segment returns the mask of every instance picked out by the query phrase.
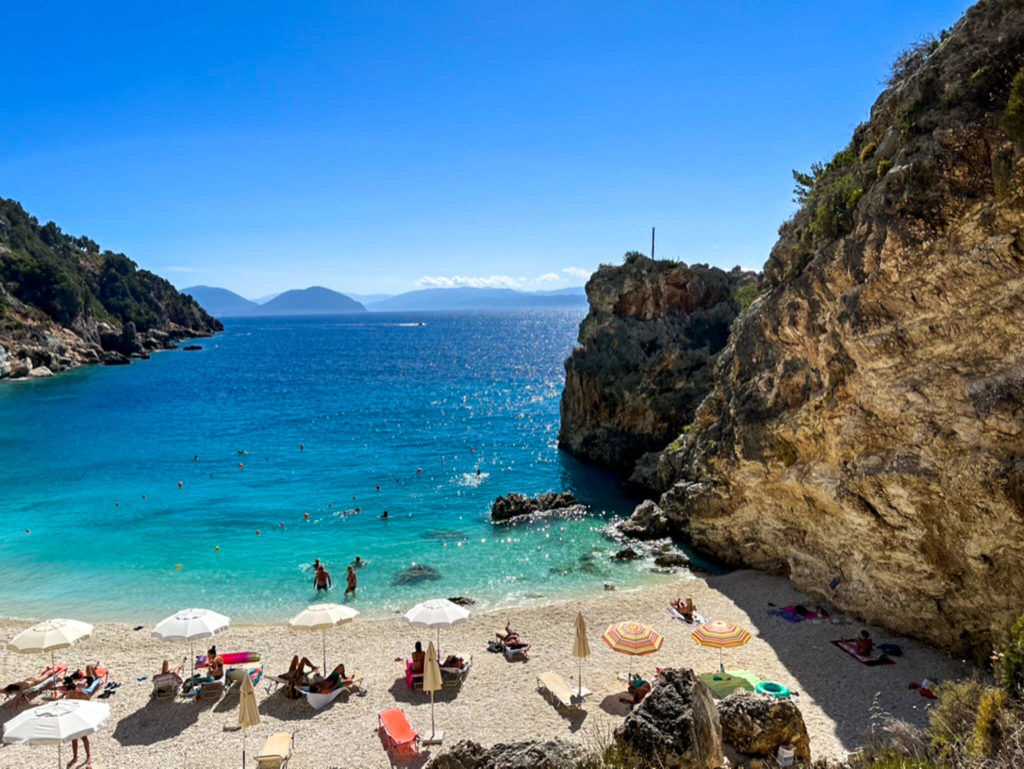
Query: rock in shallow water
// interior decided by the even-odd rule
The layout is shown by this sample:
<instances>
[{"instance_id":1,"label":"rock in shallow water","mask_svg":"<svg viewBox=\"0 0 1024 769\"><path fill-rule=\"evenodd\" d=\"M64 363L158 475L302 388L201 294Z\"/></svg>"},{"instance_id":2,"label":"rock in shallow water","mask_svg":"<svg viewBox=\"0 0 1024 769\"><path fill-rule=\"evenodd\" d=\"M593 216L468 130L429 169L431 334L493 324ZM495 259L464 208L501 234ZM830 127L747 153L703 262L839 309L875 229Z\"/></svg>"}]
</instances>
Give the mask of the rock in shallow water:
<instances>
[{"instance_id":1,"label":"rock in shallow water","mask_svg":"<svg viewBox=\"0 0 1024 769\"><path fill-rule=\"evenodd\" d=\"M396 586L411 584L415 584L426 581L440 579L441 575L437 570L427 565L421 564L416 564L398 573L391 583Z\"/></svg>"},{"instance_id":2,"label":"rock in shallow water","mask_svg":"<svg viewBox=\"0 0 1024 769\"><path fill-rule=\"evenodd\" d=\"M502 522L527 516L564 514L568 515L583 514L587 513L587 508L579 503L572 493L568 492L555 493L547 492L532 498L520 493L511 493L506 496L499 496L492 505L491 516L492 522Z\"/></svg>"}]
</instances>

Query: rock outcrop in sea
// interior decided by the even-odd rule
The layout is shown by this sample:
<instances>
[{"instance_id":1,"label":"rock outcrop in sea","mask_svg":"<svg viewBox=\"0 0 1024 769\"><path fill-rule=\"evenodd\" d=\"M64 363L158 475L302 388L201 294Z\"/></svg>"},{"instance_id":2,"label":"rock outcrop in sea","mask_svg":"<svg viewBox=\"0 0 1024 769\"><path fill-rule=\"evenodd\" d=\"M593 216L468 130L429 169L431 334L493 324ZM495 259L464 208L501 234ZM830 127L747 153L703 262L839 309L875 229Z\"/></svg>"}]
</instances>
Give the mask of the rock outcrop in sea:
<instances>
[{"instance_id":1,"label":"rock outcrop in sea","mask_svg":"<svg viewBox=\"0 0 1024 769\"><path fill-rule=\"evenodd\" d=\"M501 523L524 518L550 515L573 516L581 515L587 512L586 506L579 503L571 492L546 492L533 497L514 492L504 496L499 496L492 505L491 514L492 522Z\"/></svg>"},{"instance_id":2,"label":"rock outcrop in sea","mask_svg":"<svg viewBox=\"0 0 1024 769\"><path fill-rule=\"evenodd\" d=\"M689 337L679 340L670 324L690 309L683 294L649 306L625 298L664 295L663 272L631 266L603 270L587 289L594 308L580 330L585 349L568 360L561 442L579 453L628 468L630 459L660 442L661 455L646 479L662 492L655 520L727 562L788 574L796 587L878 624L955 649L986 648L1019 614L1024 601L1024 170L1024 5L1006 0L987 0L974 6L947 34L914 46L894 69L893 78L845 149L797 179L801 209L785 224L764 268L759 298L735 320L719 354L692 379L663 375L664 363L692 353ZM603 435L610 449L594 449Z\"/></svg>"},{"instance_id":3,"label":"rock outcrop in sea","mask_svg":"<svg viewBox=\"0 0 1024 769\"><path fill-rule=\"evenodd\" d=\"M192 298L179 293L164 279L138 267L124 255L102 250L92 239L64 234L53 222L42 225L15 201L0 198L0 379L47 376L90 363L123 365L152 351L173 348L175 340L210 335L224 328L221 323L208 315Z\"/></svg>"},{"instance_id":4,"label":"rock outcrop in sea","mask_svg":"<svg viewBox=\"0 0 1024 769\"><path fill-rule=\"evenodd\" d=\"M711 387L711 364L728 339L729 328L741 308L737 290L748 284L753 291L754 274L736 269L729 273L713 267L652 260L641 254L629 253L621 267L603 266L589 279L586 288L590 309L579 330L579 345L566 362L566 383L561 402L560 446L575 455L627 473L644 453L660 450L681 431Z\"/></svg>"}]
</instances>

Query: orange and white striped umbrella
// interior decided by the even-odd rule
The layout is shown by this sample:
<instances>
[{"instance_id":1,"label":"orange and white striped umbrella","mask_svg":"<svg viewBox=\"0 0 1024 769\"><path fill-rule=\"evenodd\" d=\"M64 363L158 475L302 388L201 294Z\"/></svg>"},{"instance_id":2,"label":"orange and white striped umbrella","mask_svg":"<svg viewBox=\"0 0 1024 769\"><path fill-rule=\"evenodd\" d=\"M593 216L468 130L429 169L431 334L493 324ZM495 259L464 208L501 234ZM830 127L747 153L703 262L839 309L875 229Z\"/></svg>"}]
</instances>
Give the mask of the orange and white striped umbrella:
<instances>
[{"instance_id":1,"label":"orange and white striped umbrella","mask_svg":"<svg viewBox=\"0 0 1024 769\"><path fill-rule=\"evenodd\" d=\"M724 663L722 659L722 650L726 648L733 648L746 645L752 637L748 631L735 624L720 620L716 620L700 625L691 634L692 639L700 646L720 649L720 666L724 671Z\"/></svg>"},{"instance_id":2,"label":"orange and white striped umbrella","mask_svg":"<svg viewBox=\"0 0 1024 769\"><path fill-rule=\"evenodd\" d=\"M647 655L656 652L661 648L664 639L661 635L649 627L635 621L627 621L610 625L602 636L602 640L614 651L633 656Z\"/></svg>"}]
</instances>

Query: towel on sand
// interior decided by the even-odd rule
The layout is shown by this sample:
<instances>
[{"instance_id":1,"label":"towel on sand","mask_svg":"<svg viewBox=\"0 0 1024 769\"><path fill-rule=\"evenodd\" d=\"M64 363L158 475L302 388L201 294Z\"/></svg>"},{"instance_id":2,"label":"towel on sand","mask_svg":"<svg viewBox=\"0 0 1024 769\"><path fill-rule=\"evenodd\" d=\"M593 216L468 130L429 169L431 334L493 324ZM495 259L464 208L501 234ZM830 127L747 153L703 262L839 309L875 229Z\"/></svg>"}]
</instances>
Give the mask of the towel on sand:
<instances>
[{"instance_id":1,"label":"towel on sand","mask_svg":"<svg viewBox=\"0 0 1024 769\"><path fill-rule=\"evenodd\" d=\"M761 681L755 674L746 670L736 670L723 673L707 673L699 676L700 680L708 686L714 696L719 699L723 699L738 690L744 689L752 692Z\"/></svg>"},{"instance_id":2,"label":"towel on sand","mask_svg":"<svg viewBox=\"0 0 1024 769\"><path fill-rule=\"evenodd\" d=\"M895 664L894 661L887 656L877 648L872 651L871 655L867 657L860 655L856 652L856 639L832 640L833 644L853 657L863 664L870 666Z\"/></svg>"}]
</instances>

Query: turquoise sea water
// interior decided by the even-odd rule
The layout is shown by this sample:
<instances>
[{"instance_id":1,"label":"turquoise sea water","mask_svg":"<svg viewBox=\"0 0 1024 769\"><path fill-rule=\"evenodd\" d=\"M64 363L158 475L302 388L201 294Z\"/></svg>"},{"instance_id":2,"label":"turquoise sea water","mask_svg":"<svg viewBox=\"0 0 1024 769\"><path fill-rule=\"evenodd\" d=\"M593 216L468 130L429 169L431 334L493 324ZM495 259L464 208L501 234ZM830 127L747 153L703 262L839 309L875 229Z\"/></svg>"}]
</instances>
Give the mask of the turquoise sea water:
<instances>
[{"instance_id":1,"label":"turquoise sea water","mask_svg":"<svg viewBox=\"0 0 1024 769\"><path fill-rule=\"evenodd\" d=\"M323 319L235 319L199 352L166 352L128 367L88 368L43 381L0 385L0 615L36 617L53 616L148 622L191 604L220 610L239 620L282 620L315 599L310 562L323 558L338 584L329 600L342 601L345 567L357 554L366 560L352 604L367 612L393 612L431 596L468 595L488 607L592 591L608 580L621 586L654 579L647 564L612 564L612 545L599 534L604 518L634 505L612 477L574 460L556 448L564 360L573 346L582 310L508 313L380 314ZM498 494L570 489L599 512L594 518L499 527L488 522L489 505ZM396 575L416 563L436 569L439 579L396 585Z\"/></svg>"}]
</instances>

